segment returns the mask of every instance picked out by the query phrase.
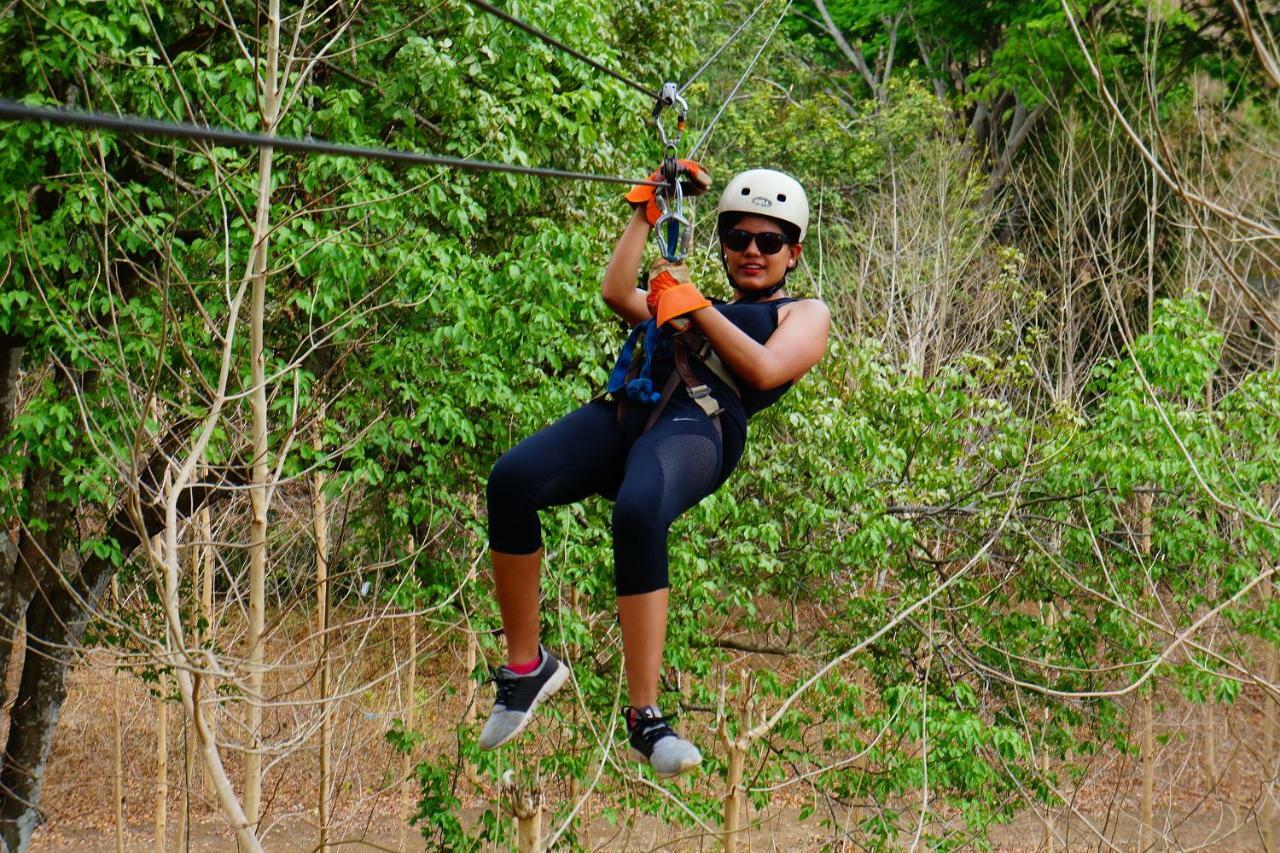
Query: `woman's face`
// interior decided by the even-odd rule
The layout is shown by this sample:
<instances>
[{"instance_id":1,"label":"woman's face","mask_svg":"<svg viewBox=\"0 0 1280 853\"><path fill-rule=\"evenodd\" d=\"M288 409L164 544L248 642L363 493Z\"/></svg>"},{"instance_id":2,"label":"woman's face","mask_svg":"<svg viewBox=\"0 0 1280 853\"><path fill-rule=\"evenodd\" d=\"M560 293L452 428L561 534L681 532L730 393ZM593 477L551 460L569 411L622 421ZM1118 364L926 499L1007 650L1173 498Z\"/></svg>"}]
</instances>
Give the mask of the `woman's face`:
<instances>
[{"instance_id":1,"label":"woman's face","mask_svg":"<svg viewBox=\"0 0 1280 853\"><path fill-rule=\"evenodd\" d=\"M736 251L728 246L722 236L721 245L729 275L742 291L750 292L768 289L778 283L790 268L794 268L801 251L800 244L785 244L776 254L768 255L761 251L757 240L753 239L743 250ZM762 234L786 235L784 229L776 222L766 217L746 215L737 222L731 230L747 232L753 235Z\"/></svg>"}]
</instances>

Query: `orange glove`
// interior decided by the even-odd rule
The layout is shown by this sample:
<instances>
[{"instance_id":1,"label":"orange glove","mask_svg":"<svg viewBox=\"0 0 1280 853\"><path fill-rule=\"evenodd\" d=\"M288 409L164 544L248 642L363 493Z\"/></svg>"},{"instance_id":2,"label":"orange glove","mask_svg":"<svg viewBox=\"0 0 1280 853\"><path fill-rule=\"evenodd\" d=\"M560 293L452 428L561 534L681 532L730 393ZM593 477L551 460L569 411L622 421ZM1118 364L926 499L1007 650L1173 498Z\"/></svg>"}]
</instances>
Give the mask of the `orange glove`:
<instances>
[{"instance_id":1,"label":"orange glove","mask_svg":"<svg viewBox=\"0 0 1280 853\"><path fill-rule=\"evenodd\" d=\"M706 193L711 185L711 177L696 160L679 159L676 164L682 192L686 196L694 196ZM633 187L624 198L635 208L644 207L647 220L651 226L655 225L661 213L655 200L656 187L641 184ZM660 167L649 176L648 181L663 181L662 171Z\"/></svg>"},{"instance_id":2,"label":"orange glove","mask_svg":"<svg viewBox=\"0 0 1280 853\"><path fill-rule=\"evenodd\" d=\"M682 263L674 263L661 259L654 263L650 270L649 289L646 301L651 313L656 319L659 327L671 321L675 327L682 331L688 326L689 320L682 315L713 305L698 290L691 280L686 266Z\"/></svg>"}]
</instances>

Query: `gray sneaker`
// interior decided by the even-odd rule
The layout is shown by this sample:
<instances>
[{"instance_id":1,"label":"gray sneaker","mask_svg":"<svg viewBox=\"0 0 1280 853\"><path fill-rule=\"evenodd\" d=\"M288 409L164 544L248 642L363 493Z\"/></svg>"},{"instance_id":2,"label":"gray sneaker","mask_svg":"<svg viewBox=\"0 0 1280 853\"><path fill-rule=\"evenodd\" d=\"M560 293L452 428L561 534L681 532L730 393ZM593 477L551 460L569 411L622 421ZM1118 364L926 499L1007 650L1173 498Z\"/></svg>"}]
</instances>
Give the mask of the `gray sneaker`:
<instances>
[{"instance_id":1,"label":"gray sneaker","mask_svg":"<svg viewBox=\"0 0 1280 853\"><path fill-rule=\"evenodd\" d=\"M570 669L544 648L540 646L541 662L538 668L527 675L519 675L504 666L493 669L492 680L496 685L497 695L494 707L480 734L478 745L484 750L492 750L516 737L529 723L538 704L557 690L568 680Z\"/></svg>"},{"instance_id":2,"label":"gray sneaker","mask_svg":"<svg viewBox=\"0 0 1280 853\"><path fill-rule=\"evenodd\" d=\"M655 706L647 706L643 708L625 707L625 712L632 758L637 761L650 764L658 777L671 777L698 767L701 761L700 752L692 743L679 737L667 723L676 716L663 717Z\"/></svg>"}]
</instances>

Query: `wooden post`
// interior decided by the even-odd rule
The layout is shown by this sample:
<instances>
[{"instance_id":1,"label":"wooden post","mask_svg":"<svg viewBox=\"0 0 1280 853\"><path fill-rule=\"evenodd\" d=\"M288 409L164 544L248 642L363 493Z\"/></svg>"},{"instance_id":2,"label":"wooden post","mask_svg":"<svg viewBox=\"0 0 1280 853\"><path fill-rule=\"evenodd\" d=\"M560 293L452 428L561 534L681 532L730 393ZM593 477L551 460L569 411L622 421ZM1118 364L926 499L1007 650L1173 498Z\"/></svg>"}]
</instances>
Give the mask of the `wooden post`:
<instances>
[{"instance_id":1,"label":"wooden post","mask_svg":"<svg viewBox=\"0 0 1280 853\"><path fill-rule=\"evenodd\" d=\"M515 817L517 832L517 850L521 853L542 853L541 837L542 793L539 782L524 784L516 781L514 771L509 770L503 776L502 783L504 798L511 813Z\"/></svg>"},{"instance_id":2,"label":"wooden post","mask_svg":"<svg viewBox=\"0 0 1280 853\"><path fill-rule=\"evenodd\" d=\"M1141 737L1141 758L1143 773L1140 807L1140 823L1138 841L1138 851L1145 851L1154 843L1153 805L1155 770L1154 725L1154 702L1155 680L1154 676L1141 692L1139 701L1142 730ZM1145 488L1137 497L1140 529L1139 542L1144 568L1146 567L1151 554L1152 492ZM1148 588L1148 595L1154 595L1154 589Z\"/></svg>"},{"instance_id":3,"label":"wooden post","mask_svg":"<svg viewBox=\"0 0 1280 853\"><path fill-rule=\"evenodd\" d=\"M745 760L751 745L746 735L752 727L754 675L744 670L740 674L739 682L743 685L742 702L740 710L741 724L739 737L731 737L728 730L727 717L722 717L720 725L721 737L726 749L728 764L723 806L723 819L722 842L724 850L728 853L736 852L741 828L742 807L745 799L742 783ZM724 707L723 695L726 688L722 683L722 694L721 707Z\"/></svg>"},{"instance_id":4,"label":"wooden post","mask_svg":"<svg viewBox=\"0 0 1280 853\"><path fill-rule=\"evenodd\" d=\"M212 645L215 636L213 594L215 565L212 541L211 516L210 509L206 505L197 514L197 531L198 542L196 546L200 568L201 612L206 627L198 635L200 646ZM203 762L200 761L203 797L212 803L217 797L212 777L205 767ZM216 735L217 725L217 715L211 711L206 718L208 729ZM211 695L216 695L216 683L212 675L207 675L205 689Z\"/></svg>"},{"instance_id":5,"label":"wooden post","mask_svg":"<svg viewBox=\"0 0 1280 853\"><path fill-rule=\"evenodd\" d=\"M117 661L112 670L112 710L113 732L113 806L115 823L116 853L124 853L123 784L121 710L119 691L119 666ZM120 605L118 578L113 575L111 581L112 602L118 612Z\"/></svg>"},{"instance_id":6,"label":"wooden post","mask_svg":"<svg viewBox=\"0 0 1280 853\"><path fill-rule=\"evenodd\" d=\"M159 681L160 697L157 702L157 753L155 819L155 848L158 853L162 853L166 850L168 778L167 732L168 722L167 679L162 674Z\"/></svg>"},{"instance_id":7,"label":"wooden post","mask_svg":"<svg viewBox=\"0 0 1280 853\"><path fill-rule=\"evenodd\" d=\"M329 826L331 821L331 711L330 700L332 672L329 629L330 625L330 611L327 558L328 548L327 500L324 490L326 478L322 471L316 470L312 477L312 520L315 546L316 600L316 625L320 642L320 738L318 795L319 850L323 853L328 847ZM318 452L323 449L322 431L326 408L322 405L318 411L312 445Z\"/></svg>"}]
</instances>

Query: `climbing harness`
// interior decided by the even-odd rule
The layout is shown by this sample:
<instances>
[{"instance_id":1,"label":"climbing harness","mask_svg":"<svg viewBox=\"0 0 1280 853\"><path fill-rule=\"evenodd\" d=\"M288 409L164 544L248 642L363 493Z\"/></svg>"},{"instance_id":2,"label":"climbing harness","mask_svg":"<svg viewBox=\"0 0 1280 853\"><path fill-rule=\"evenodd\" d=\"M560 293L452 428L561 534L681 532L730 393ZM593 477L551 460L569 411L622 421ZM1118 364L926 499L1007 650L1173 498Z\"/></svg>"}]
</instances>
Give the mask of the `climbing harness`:
<instances>
[{"instance_id":1,"label":"climbing harness","mask_svg":"<svg viewBox=\"0 0 1280 853\"><path fill-rule=\"evenodd\" d=\"M683 331L663 340L654 335L652 350L649 343L657 324L652 321L635 326L611 375L608 390L617 400L617 421L623 424L625 404L629 399L652 407L642 431L647 432L655 425L678 386L682 381L689 396L710 419L719 437L723 435L719 417L725 408L712 394L710 387L697 376L692 367L691 360L697 360L707 367L732 393L741 399L742 393L735 379L703 335L693 330ZM673 358L675 366L660 393L656 391L650 378L641 374L647 370L654 355ZM645 335L645 354L643 362L635 361L633 354L635 343L641 334Z\"/></svg>"}]
</instances>

